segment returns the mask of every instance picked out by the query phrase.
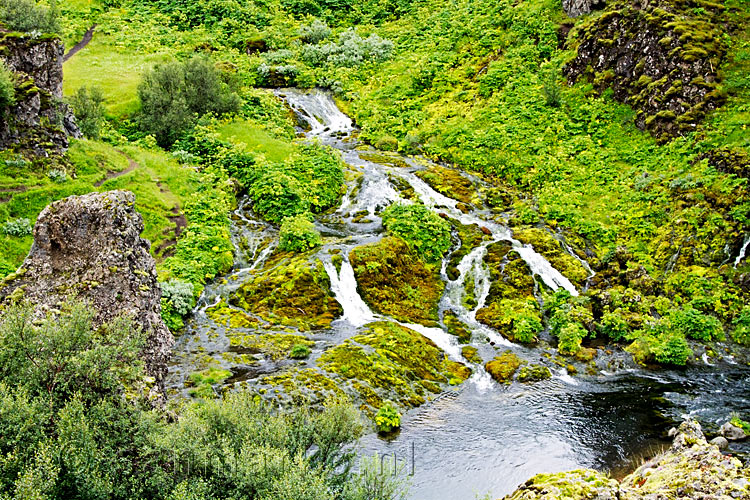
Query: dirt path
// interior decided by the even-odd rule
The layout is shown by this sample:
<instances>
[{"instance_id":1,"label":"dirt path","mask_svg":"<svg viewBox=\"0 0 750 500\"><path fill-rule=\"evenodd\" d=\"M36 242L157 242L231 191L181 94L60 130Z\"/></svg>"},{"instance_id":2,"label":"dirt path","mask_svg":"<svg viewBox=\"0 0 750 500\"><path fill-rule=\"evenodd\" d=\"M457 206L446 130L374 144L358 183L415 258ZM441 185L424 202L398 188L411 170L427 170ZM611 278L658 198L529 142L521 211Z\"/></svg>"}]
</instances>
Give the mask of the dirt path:
<instances>
[{"instance_id":1,"label":"dirt path","mask_svg":"<svg viewBox=\"0 0 750 500\"><path fill-rule=\"evenodd\" d=\"M11 188L0 188L0 203L7 203L11 199L14 194L26 192L29 188L26 186L18 186Z\"/></svg>"},{"instance_id":2,"label":"dirt path","mask_svg":"<svg viewBox=\"0 0 750 500\"><path fill-rule=\"evenodd\" d=\"M116 150L119 153L124 156L128 159L129 165L126 169L119 171L108 171L105 178L95 183L95 187L99 187L108 180L117 178L133 171L140 165L122 151Z\"/></svg>"},{"instance_id":3,"label":"dirt path","mask_svg":"<svg viewBox=\"0 0 750 500\"><path fill-rule=\"evenodd\" d=\"M82 39L67 52L63 57L63 63L69 59L79 51L88 45L88 43L92 40L94 31L97 25L98 24L94 24L86 31Z\"/></svg>"}]
</instances>

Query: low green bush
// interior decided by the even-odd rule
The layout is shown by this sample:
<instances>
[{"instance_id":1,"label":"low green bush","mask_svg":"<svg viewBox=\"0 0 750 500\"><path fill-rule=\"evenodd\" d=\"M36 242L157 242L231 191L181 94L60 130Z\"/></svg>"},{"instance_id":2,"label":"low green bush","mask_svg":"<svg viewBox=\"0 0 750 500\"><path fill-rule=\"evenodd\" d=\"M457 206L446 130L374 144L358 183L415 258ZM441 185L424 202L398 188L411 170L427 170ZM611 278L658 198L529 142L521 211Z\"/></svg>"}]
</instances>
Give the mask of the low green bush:
<instances>
[{"instance_id":1,"label":"low green bush","mask_svg":"<svg viewBox=\"0 0 750 500\"><path fill-rule=\"evenodd\" d=\"M398 203L391 205L382 212L383 223L390 234L400 237L424 260L431 263L439 262L451 246L451 235L450 224L427 207L420 204L408 205Z\"/></svg>"},{"instance_id":2,"label":"low green bush","mask_svg":"<svg viewBox=\"0 0 750 500\"><path fill-rule=\"evenodd\" d=\"M379 409L375 416L375 423L378 433L388 433L400 427L401 421L401 415L391 402L385 402Z\"/></svg>"},{"instance_id":3,"label":"low green bush","mask_svg":"<svg viewBox=\"0 0 750 500\"><path fill-rule=\"evenodd\" d=\"M76 118L76 122L84 136L93 139L99 139L101 127L104 121L104 97L101 90L97 87L89 88L84 86L79 88L76 92L70 99L70 103Z\"/></svg>"},{"instance_id":4,"label":"low green bush","mask_svg":"<svg viewBox=\"0 0 750 500\"><path fill-rule=\"evenodd\" d=\"M724 335L721 323L717 318L705 314L691 307L674 311L670 316L672 326L685 337L705 342L713 340L724 340Z\"/></svg>"},{"instance_id":5,"label":"low green bush","mask_svg":"<svg viewBox=\"0 0 750 500\"><path fill-rule=\"evenodd\" d=\"M0 231L6 235L16 237L23 237L32 234L33 228L28 218L18 218L6 222L0 226Z\"/></svg>"},{"instance_id":6,"label":"low green bush","mask_svg":"<svg viewBox=\"0 0 750 500\"><path fill-rule=\"evenodd\" d=\"M292 348L290 352L289 357L293 359L303 359L308 357L311 352L308 346L301 344L295 344Z\"/></svg>"},{"instance_id":7,"label":"low green bush","mask_svg":"<svg viewBox=\"0 0 750 500\"><path fill-rule=\"evenodd\" d=\"M33 0L4 0L0 5L0 23L4 24L8 29L15 31L27 32L56 33L60 32L59 11L57 5L57 0L50 0L50 7L46 7Z\"/></svg>"},{"instance_id":8,"label":"low green bush","mask_svg":"<svg viewBox=\"0 0 750 500\"><path fill-rule=\"evenodd\" d=\"M739 344L744 345L750 345L750 306L745 305L732 323L733 327L731 334L732 339Z\"/></svg>"},{"instance_id":9,"label":"low green bush","mask_svg":"<svg viewBox=\"0 0 750 500\"><path fill-rule=\"evenodd\" d=\"M279 236L279 248L285 251L304 252L312 249L320 245L321 241L320 234L309 219L307 213L285 218L281 226Z\"/></svg>"}]
</instances>

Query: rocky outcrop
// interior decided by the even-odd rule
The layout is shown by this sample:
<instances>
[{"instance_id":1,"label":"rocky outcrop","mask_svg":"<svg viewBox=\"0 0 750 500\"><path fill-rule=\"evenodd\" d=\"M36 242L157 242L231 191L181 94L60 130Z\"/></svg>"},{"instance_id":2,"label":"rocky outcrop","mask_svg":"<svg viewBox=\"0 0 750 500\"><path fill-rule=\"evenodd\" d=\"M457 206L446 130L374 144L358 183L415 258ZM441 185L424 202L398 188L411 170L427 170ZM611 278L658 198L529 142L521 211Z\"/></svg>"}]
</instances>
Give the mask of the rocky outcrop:
<instances>
[{"instance_id":1,"label":"rocky outcrop","mask_svg":"<svg viewBox=\"0 0 750 500\"><path fill-rule=\"evenodd\" d=\"M68 136L79 137L80 133L70 108L62 101L62 88L63 74L62 67L64 50L61 40L52 36L36 36L24 33L9 33L0 31L0 57L15 74L16 80L15 91L16 103L9 109L3 111L0 120L0 150L14 146L42 156L68 149Z\"/></svg>"},{"instance_id":2,"label":"rocky outcrop","mask_svg":"<svg viewBox=\"0 0 750 500\"><path fill-rule=\"evenodd\" d=\"M135 196L128 191L112 191L71 197L52 203L42 211L34 228L34 243L28 256L17 272L4 280L0 295L2 301L24 299L35 305L38 315L54 309L72 295L90 301L96 312L94 323L99 326L121 315L129 315L147 334L147 342L142 354L148 372L161 389L167 369L166 363L174 340L161 318L160 291L154 261L149 252L150 243L139 236L144 228L142 217L134 208Z\"/></svg>"},{"instance_id":3,"label":"rocky outcrop","mask_svg":"<svg viewBox=\"0 0 750 500\"><path fill-rule=\"evenodd\" d=\"M604 5L604 0L563 0L562 5L564 12L570 17L578 17L582 15L590 13L591 11Z\"/></svg>"},{"instance_id":4,"label":"rocky outcrop","mask_svg":"<svg viewBox=\"0 0 750 500\"><path fill-rule=\"evenodd\" d=\"M630 104L637 112L635 122L639 128L651 131L654 136L662 140L694 130L706 113L721 105L725 97L719 88L719 69L726 56L726 26L724 8L721 4L698 0L689 3L689 9L679 0L637 0L630 2L615 2L608 6L603 14L584 24L578 31L577 57L563 69L570 83L583 78L591 82L599 92L611 89L616 100Z\"/></svg>"},{"instance_id":5,"label":"rocky outcrop","mask_svg":"<svg viewBox=\"0 0 750 500\"><path fill-rule=\"evenodd\" d=\"M750 499L750 470L736 458L721 453L717 445L707 442L698 423L694 421L683 422L676 431L673 443L669 450L642 465L619 483L601 473L587 469L554 474L540 474L531 479L510 495L506 496L504 500L581 500L586 499L653 500L680 499L687 500Z\"/></svg>"}]
</instances>

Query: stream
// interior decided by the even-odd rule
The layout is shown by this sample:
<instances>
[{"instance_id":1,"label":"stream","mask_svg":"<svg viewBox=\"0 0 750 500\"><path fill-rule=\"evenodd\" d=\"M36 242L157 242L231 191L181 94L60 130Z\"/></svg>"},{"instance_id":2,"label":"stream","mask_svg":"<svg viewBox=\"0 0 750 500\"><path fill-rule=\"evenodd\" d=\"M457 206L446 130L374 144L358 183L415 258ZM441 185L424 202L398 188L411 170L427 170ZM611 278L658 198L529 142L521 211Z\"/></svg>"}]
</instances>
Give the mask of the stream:
<instances>
[{"instance_id":1,"label":"stream","mask_svg":"<svg viewBox=\"0 0 750 500\"><path fill-rule=\"evenodd\" d=\"M409 475L411 500L435 500L483 497L501 498L536 473L587 467L610 471L618 478L645 456L651 456L667 445L666 430L687 415L698 418L706 430L715 432L732 411L750 413L750 370L729 358L681 370L650 371L634 367L626 354L615 348L610 360L621 369L571 377L565 368L555 368L551 379L533 384L499 385L476 363L472 378L403 416L401 432L387 440L369 433L360 442L363 455L380 454L403 465ZM358 294L355 275L347 256L353 247L379 240L384 235L379 210L403 198L399 185L408 185L424 205L464 224L477 224L489 231L489 238L462 258L458 266L459 276L453 281L446 274L448 254L440 272L446 284L439 311L452 311L472 330L474 345L485 362L496 354L496 347L508 348L528 362L544 362L541 349L514 344L476 320L476 312L483 307L490 288L490 274L483 260L490 243L507 240L531 269L538 286L566 290L576 296L580 291L531 246L515 240L511 231L489 210L478 209L461 212L456 201L435 191L414 173L430 166L426 159L386 155L395 162L383 164L364 159L377 151L358 148L354 125L326 92L284 89L277 92L307 125L305 136L339 150L343 159L358 179L349 180L340 207L315 222L325 241L317 254L329 276L332 290L343 309L343 315L332 323L331 329L307 335L317 343L305 365L312 367L321 351L359 333L366 323L385 318L373 312ZM230 296L265 262L278 243L278 229L253 217L248 201L242 200L233 215L232 237L236 248L235 266L229 275L206 286L193 315L175 346L167 382L171 393L188 397L185 382L200 358L208 356L234 374L226 383L251 382L260 375L279 372L295 362L266 360L244 367L233 358L225 327L215 324L205 311ZM431 339L449 358L468 364L461 356L459 343L442 328L401 323ZM463 306L467 283L473 283L477 304L472 310ZM750 445L733 445L733 453L749 453ZM343 257L339 271L332 261L332 252Z\"/></svg>"}]
</instances>

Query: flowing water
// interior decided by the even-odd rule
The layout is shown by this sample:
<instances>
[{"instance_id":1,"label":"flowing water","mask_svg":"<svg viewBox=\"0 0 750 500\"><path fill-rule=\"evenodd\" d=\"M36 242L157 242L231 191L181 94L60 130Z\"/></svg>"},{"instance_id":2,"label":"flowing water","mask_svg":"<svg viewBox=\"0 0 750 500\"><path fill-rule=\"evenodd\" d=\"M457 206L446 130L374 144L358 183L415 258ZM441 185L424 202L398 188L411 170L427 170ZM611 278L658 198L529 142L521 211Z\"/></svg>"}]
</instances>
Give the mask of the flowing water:
<instances>
[{"instance_id":1,"label":"flowing water","mask_svg":"<svg viewBox=\"0 0 750 500\"><path fill-rule=\"evenodd\" d=\"M362 453L384 455L403 464L411 482L410 498L428 500L471 498L490 494L494 499L508 493L533 474L582 467L612 470L616 476L628 468L633 458L654 453L664 446L667 428L689 415L699 418L709 430L715 430L732 411L750 412L749 370L727 359L686 370L653 372L637 369L629 363L628 356L616 351L603 361L608 365L596 375L570 376L565 368L554 369L552 378L541 383L501 386L493 381L480 364L473 365L474 374L467 382L404 416L400 433L386 440L370 433L362 441ZM353 123L325 92L286 90L277 92L307 125L305 136L336 148L360 180L351 182L338 210L315 222L327 241L318 254L330 279L332 292L343 307L343 316L333 322L331 330L310 337L317 343L307 366L312 366L320 351L357 333L366 323L383 318L373 313L358 294L355 275L348 258L350 249L383 237L379 210L402 198L398 184L406 183L425 205L464 224L476 224L487 229L491 237L465 256L458 265L459 276L454 280L447 278L445 261L441 272L446 285L439 311L453 311L473 332L474 345L485 360L493 359L497 346L505 346L532 363L543 361L542 350L515 345L476 320L476 312L483 307L490 288L490 274L483 260L490 243L507 240L530 268L539 287L562 288L577 296L576 287L530 246L515 240L510 229L498 222L491 212L479 209L464 213L456 207L458 202L437 192L413 173L426 167L426 160L393 156L393 165L372 162L357 147ZM231 348L224 327L215 324L206 313L207 308L229 298L263 263L278 242L275 228L256 219L244 201L233 216L233 239L236 247L235 268L226 278L207 286L184 335L178 339L168 381L170 389L185 395L185 380L200 357L209 356L235 374L228 382L251 381L259 375L284 369L289 363L265 361L246 367L230 356ZM431 339L451 358L463 362L457 340L442 328L401 323ZM462 304L468 282L473 283L478 305L469 310ZM338 267L330 258L333 252L343 256ZM592 277L594 273L583 259L569 251L580 261ZM748 452L741 445L733 451ZM738 263L748 246L746 241Z\"/></svg>"}]
</instances>

